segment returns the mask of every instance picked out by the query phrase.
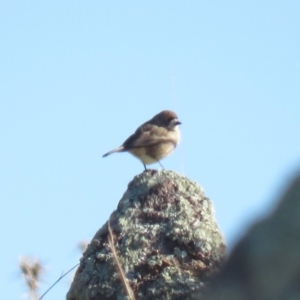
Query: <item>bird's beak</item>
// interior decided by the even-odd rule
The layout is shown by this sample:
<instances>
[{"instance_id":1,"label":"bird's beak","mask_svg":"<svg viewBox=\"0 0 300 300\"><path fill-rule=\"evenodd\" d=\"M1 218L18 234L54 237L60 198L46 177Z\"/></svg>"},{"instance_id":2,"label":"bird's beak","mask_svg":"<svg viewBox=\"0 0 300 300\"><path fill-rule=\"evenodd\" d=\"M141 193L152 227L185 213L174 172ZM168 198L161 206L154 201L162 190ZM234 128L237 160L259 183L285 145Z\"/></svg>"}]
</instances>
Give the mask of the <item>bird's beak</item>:
<instances>
[{"instance_id":1,"label":"bird's beak","mask_svg":"<svg viewBox=\"0 0 300 300\"><path fill-rule=\"evenodd\" d=\"M172 128L173 128L178 125L183 124L176 118L175 118L171 121L170 126Z\"/></svg>"}]
</instances>

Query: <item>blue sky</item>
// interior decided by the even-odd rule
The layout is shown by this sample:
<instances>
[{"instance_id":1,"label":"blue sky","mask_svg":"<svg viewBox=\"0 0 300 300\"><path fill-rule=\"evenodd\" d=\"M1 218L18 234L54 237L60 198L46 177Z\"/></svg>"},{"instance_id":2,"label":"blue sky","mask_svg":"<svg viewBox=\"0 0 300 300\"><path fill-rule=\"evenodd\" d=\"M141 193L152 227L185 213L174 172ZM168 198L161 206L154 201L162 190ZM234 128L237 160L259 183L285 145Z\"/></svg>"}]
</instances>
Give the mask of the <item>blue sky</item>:
<instances>
[{"instance_id":1,"label":"blue sky","mask_svg":"<svg viewBox=\"0 0 300 300\"><path fill-rule=\"evenodd\" d=\"M1 47L0 52L0 126L1 136L0 175L1 235L3 239L1 253L2 263L0 299L25 299L25 287L19 276L17 262L21 255L38 256L47 266L41 290L42 292L64 272L77 263L80 257L76 244L85 239L91 239L116 207L132 178L143 171L143 164L128 154L116 154L102 159L103 154L119 145L142 123L164 109L175 110L181 121L182 140L176 152L162 162L164 167L184 175L200 184L213 202L218 223L230 247L254 219L262 216L273 207L292 175L299 169L300 157L300 38L300 1L167 1L159 2L117 1L110 2L96 1L5 1L0 4ZM69 277L56 286L45 299L64 299L71 278Z\"/></svg>"}]
</instances>

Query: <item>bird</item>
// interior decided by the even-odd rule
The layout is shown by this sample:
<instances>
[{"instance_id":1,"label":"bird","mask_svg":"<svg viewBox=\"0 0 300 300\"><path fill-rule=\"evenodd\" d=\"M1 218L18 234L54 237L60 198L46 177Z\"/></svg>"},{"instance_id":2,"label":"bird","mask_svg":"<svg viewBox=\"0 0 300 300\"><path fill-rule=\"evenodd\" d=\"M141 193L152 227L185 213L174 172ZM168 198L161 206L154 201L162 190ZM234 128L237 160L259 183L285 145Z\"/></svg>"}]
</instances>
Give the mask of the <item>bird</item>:
<instances>
[{"instance_id":1,"label":"bird","mask_svg":"<svg viewBox=\"0 0 300 300\"><path fill-rule=\"evenodd\" d=\"M147 170L146 165L152 164L157 162L163 167L159 161L169 155L176 147L180 140L180 134L178 125L182 124L178 119L177 115L173 111L167 110L163 110L148 121L139 126L133 134L127 138L121 146L115 149L114 149L103 155L105 157L111 154L119 152L128 152L140 160L144 166L145 170Z\"/></svg>"}]
</instances>

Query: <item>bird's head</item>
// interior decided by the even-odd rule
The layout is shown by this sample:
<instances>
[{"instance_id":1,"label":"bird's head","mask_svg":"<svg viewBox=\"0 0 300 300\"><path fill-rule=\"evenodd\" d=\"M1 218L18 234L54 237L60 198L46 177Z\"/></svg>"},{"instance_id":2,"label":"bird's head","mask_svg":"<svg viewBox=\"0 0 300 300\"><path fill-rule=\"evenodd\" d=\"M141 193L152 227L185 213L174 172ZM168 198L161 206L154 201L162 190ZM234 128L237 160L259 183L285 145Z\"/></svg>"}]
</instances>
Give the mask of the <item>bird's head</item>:
<instances>
[{"instance_id":1,"label":"bird's head","mask_svg":"<svg viewBox=\"0 0 300 300\"><path fill-rule=\"evenodd\" d=\"M181 123L178 119L177 114L169 110L165 110L161 112L154 117L153 120L158 123L158 125L165 127L169 130L174 130L177 126L181 124Z\"/></svg>"}]
</instances>

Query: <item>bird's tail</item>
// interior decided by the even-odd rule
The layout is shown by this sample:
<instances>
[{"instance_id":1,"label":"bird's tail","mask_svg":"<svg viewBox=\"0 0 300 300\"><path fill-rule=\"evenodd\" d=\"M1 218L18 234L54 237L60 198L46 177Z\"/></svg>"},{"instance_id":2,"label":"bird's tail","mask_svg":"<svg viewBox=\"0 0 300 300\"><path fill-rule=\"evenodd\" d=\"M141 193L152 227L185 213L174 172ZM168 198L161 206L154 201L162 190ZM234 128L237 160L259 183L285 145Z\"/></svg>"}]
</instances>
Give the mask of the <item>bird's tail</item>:
<instances>
[{"instance_id":1,"label":"bird's tail","mask_svg":"<svg viewBox=\"0 0 300 300\"><path fill-rule=\"evenodd\" d=\"M122 146L119 147L110 151L102 156L103 157L105 157L116 152L120 152L124 151L124 147Z\"/></svg>"}]
</instances>

